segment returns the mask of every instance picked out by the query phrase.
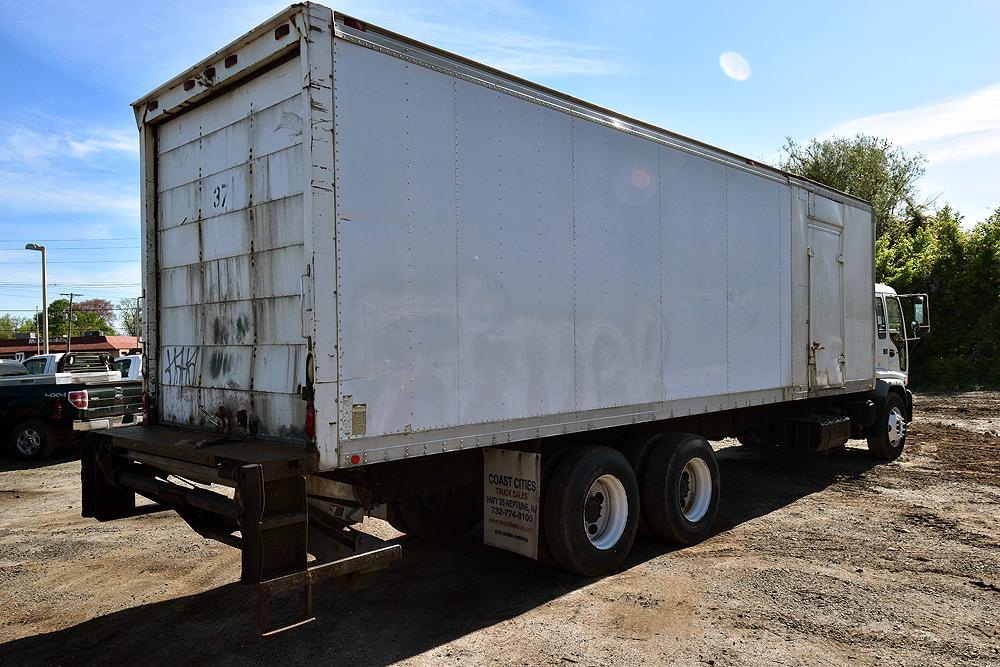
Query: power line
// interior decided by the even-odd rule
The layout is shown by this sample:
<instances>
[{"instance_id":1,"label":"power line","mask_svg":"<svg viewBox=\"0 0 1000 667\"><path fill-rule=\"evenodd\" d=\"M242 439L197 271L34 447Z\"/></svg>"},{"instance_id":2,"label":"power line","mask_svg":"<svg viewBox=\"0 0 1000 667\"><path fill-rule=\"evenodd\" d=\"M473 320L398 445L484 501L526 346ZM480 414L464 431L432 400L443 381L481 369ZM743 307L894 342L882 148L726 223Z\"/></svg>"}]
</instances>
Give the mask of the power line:
<instances>
[{"instance_id":1,"label":"power line","mask_svg":"<svg viewBox=\"0 0 1000 667\"><path fill-rule=\"evenodd\" d=\"M91 313L98 312L103 312L104 310L123 311L135 311L134 307L111 306L109 309L101 309L100 311L87 309L83 310L76 309L76 313L78 314L82 312ZM39 309L10 309L0 308L0 313L28 312L32 313L39 312Z\"/></svg>"},{"instance_id":2,"label":"power line","mask_svg":"<svg viewBox=\"0 0 1000 667\"><path fill-rule=\"evenodd\" d=\"M107 249L140 249L141 246L108 245L106 246L92 245L94 246L62 246L47 248L50 250L84 250ZM24 250L21 248L16 247L14 248L0 248L0 251L9 252L19 252Z\"/></svg>"},{"instance_id":3,"label":"power line","mask_svg":"<svg viewBox=\"0 0 1000 667\"><path fill-rule=\"evenodd\" d=\"M141 237L127 237L73 238L64 238L50 239L30 237L31 238L13 239L0 239L0 242L10 242L14 243L43 241L46 242L75 242L98 241L113 241L140 240Z\"/></svg>"},{"instance_id":4,"label":"power line","mask_svg":"<svg viewBox=\"0 0 1000 667\"><path fill-rule=\"evenodd\" d=\"M138 258L134 260L89 260L75 261L71 260L61 261L47 261L47 264L88 264L99 263L103 264L110 263L136 263L140 260ZM38 261L19 261L9 262L5 261L4 264L32 264L37 265Z\"/></svg>"}]
</instances>

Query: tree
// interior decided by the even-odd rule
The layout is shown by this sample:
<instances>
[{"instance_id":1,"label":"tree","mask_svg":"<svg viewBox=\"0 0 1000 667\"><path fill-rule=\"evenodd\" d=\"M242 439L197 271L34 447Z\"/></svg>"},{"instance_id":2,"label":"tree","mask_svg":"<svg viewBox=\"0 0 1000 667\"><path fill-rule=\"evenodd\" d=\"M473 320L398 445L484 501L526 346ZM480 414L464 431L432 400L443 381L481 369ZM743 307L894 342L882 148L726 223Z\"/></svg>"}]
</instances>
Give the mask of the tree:
<instances>
[{"instance_id":1,"label":"tree","mask_svg":"<svg viewBox=\"0 0 1000 667\"><path fill-rule=\"evenodd\" d=\"M102 299L93 299L73 303L73 335L77 336L91 330L99 330L106 333L114 333L114 327L108 322L114 319L114 308L109 301ZM50 302L48 310L49 328L50 336L62 336L68 333L69 299L62 298ZM42 314L38 313L39 326L42 320Z\"/></svg>"},{"instance_id":2,"label":"tree","mask_svg":"<svg viewBox=\"0 0 1000 667\"><path fill-rule=\"evenodd\" d=\"M782 150L784 157L779 166L785 170L819 182L870 202L875 212L877 237L887 236L889 243L894 242L903 232L908 212L910 218L917 219L925 213L925 205L918 203L916 185L923 173L926 160L922 154L909 155L887 140L860 134L851 138L839 137L823 140L814 139L804 148L789 137Z\"/></svg>"},{"instance_id":3,"label":"tree","mask_svg":"<svg viewBox=\"0 0 1000 667\"><path fill-rule=\"evenodd\" d=\"M0 316L0 339L6 339L13 338L14 334L21 331L27 325L32 323L32 317L21 317L7 313Z\"/></svg>"},{"instance_id":4,"label":"tree","mask_svg":"<svg viewBox=\"0 0 1000 667\"><path fill-rule=\"evenodd\" d=\"M109 300L96 298L73 303L74 324L73 329L74 335L80 335L87 330L100 330L105 333L111 334L115 333L112 323L115 319L115 308Z\"/></svg>"},{"instance_id":5,"label":"tree","mask_svg":"<svg viewBox=\"0 0 1000 667\"><path fill-rule=\"evenodd\" d=\"M781 168L870 201L876 214L876 280L893 286L900 293L929 293L932 332L915 346L916 361L912 368L911 386L938 389L1000 387L1000 208L970 230L963 223L962 216L945 203L941 208L918 198L917 185L926 164L922 155L909 155L887 141L859 134L855 137L811 141L805 148L788 139Z\"/></svg>"},{"instance_id":6,"label":"tree","mask_svg":"<svg viewBox=\"0 0 1000 667\"><path fill-rule=\"evenodd\" d=\"M139 302L139 298L124 298L119 300L118 307L118 315L122 330L128 335L133 336L139 336L141 331L141 312L138 308Z\"/></svg>"}]
</instances>

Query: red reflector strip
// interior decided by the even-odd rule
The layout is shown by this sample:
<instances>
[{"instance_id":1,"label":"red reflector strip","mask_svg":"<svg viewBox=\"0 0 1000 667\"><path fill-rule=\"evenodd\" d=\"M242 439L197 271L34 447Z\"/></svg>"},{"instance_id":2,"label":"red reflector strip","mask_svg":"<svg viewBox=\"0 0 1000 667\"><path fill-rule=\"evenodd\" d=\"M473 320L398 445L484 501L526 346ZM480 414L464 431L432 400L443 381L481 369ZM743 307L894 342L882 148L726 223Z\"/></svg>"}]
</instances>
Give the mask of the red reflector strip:
<instances>
[{"instance_id":1,"label":"red reflector strip","mask_svg":"<svg viewBox=\"0 0 1000 667\"><path fill-rule=\"evenodd\" d=\"M350 461L352 464L359 464L361 460L360 456L357 454L355 454L351 456Z\"/></svg>"},{"instance_id":2,"label":"red reflector strip","mask_svg":"<svg viewBox=\"0 0 1000 667\"><path fill-rule=\"evenodd\" d=\"M287 36L290 32L290 28L289 24L283 24L275 29L274 34L274 39L279 40Z\"/></svg>"},{"instance_id":3,"label":"red reflector strip","mask_svg":"<svg viewBox=\"0 0 1000 667\"><path fill-rule=\"evenodd\" d=\"M224 65L227 69L232 67L237 64L238 58L237 54L231 54L225 58Z\"/></svg>"}]
</instances>

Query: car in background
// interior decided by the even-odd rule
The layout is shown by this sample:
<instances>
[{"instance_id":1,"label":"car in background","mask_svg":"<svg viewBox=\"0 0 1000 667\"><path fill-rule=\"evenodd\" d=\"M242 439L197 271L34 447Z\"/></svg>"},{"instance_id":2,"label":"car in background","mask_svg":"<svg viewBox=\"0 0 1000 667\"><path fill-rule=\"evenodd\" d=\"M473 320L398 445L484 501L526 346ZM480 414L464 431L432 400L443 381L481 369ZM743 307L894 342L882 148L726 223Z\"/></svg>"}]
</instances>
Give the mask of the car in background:
<instances>
[{"instance_id":1,"label":"car in background","mask_svg":"<svg viewBox=\"0 0 1000 667\"><path fill-rule=\"evenodd\" d=\"M51 353L34 355L23 361L23 364L29 374L40 375L54 374L58 371L59 363L65 353L60 352L56 353Z\"/></svg>"},{"instance_id":2,"label":"car in background","mask_svg":"<svg viewBox=\"0 0 1000 667\"><path fill-rule=\"evenodd\" d=\"M25 366L19 361L7 359L0 359L0 377L7 377L12 376L25 375L29 373Z\"/></svg>"},{"instance_id":3,"label":"car in background","mask_svg":"<svg viewBox=\"0 0 1000 667\"><path fill-rule=\"evenodd\" d=\"M88 432L120 426L142 423L142 381L123 378L112 357L102 353L60 353L52 373L29 373L27 363L44 364L48 359L29 359L24 365L5 360L0 366L0 445L6 439L16 457L34 462L44 459L53 453L57 445L78 443Z\"/></svg>"},{"instance_id":4,"label":"car in background","mask_svg":"<svg viewBox=\"0 0 1000 667\"><path fill-rule=\"evenodd\" d=\"M136 380L141 380L142 376L143 358L141 354L135 354L133 355L125 355L114 359L114 365L121 373L123 379Z\"/></svg>"}]
</instances>

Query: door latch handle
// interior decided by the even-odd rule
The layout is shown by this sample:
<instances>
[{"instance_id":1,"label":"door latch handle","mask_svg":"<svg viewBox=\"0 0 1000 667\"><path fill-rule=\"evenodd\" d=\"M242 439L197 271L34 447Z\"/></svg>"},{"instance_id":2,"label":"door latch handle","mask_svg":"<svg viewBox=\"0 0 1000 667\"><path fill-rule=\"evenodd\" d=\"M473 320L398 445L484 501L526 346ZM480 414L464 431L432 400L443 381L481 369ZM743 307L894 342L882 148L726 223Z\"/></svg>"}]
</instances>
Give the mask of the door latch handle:
<instances>
[{"instance_id":1,"label":"door latch handle","mask_svg":"<svg viewBox=\"0 0 1000 667\"><path fill-rule=\"evenodd\" d=\"M811 350L814 354L817 351L826 348L821 343L817 341L813 341L811 345Z\"/></svg>"},{"instance_id":2,"label":"door latch handle","mask_svg":"<svg viewBox=\"0 0 1000 667\"><path fill-rule=\"evenodd\" d=\"M891 357L895 357L896 353L897 352L893 349L890 349L889 352L889 356Z\"/></svg>"}]
</instances>

